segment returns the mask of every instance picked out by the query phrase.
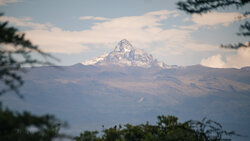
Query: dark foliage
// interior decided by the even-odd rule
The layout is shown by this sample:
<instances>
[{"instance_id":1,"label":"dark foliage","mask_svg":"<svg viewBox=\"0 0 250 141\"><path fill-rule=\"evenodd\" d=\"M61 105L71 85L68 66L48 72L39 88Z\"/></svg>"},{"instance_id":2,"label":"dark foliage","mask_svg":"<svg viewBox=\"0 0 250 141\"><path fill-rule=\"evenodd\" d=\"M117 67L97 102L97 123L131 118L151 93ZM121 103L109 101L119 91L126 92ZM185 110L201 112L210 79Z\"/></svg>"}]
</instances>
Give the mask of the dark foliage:
<instances>
[{"instance_id":1,"label":"dark foliage","mask_svg":"<svg viewBox=\"0 0 250 141\"><path fill-rule=\"evenodd\" d=\"M96 131L91 131L93 132L89 131L85 131L85 132L80 134L80 137L75 137L75 140L78 141L97 141L98 140L97 136L98 132Z\"/></svg>"},{"instance_id":2,"label":"dark foliage","mask_svg":"<svg viewBox=\"0 0 250 141\"><path fill-rule=\"evenodd\" d=\"M200 121L194 121L192 120L185 122L189 124L192 130L194 130L195 135L198 140L205 141L220 141L223 137L224 136L242 136L238 134L237 134L233 131L227 131L223 130L222 126L221 124L217 122L212 120L208 120L207 118L204 118Z\"/></svg>"},{"instance_id":3,"label":"dark foliage","mask_svg":"<svg viewBox=\"0 0 250 141\"><path fill-rule=\"evenodd\" d=\"M58 60L49 54L45 53L42 51L36 46L32 44L29 40L25 39L25 34L23 33L19 33L17 29L14 27L10 27L8 26L8 22L0 22L0 95L1 95L9 91L13 91L20 95L19 90L23 83L23 81L19 72L23 72L25 70L20 67L24 66L45 65L51 65L51 63L47 60L49 59L53 59ZM39 60L35 58L31 55L36 54L43 57L44 58L43 60ZM3 15L1 14L0 14L1 17Z\"/></svg>"},{"instance_id":4,"label":"dark foliage","mask_svg":"<svg viewBox=\"0 0 250 141\"><path fill-rule=\"evenodd\" d=\"M32 44L29 40L25 39L25 35L23 33L19 33L15 27L9 27L7 22L0 22L0 96L5 93L12 91L16 92L21 98L22 96L19 92L19 88L22 86L23 82L20 72L24 72L23 66L46 65L53 65L47 59L57 59L53 57L49 54L43 52L36 46ZM66 137L71 138L67 136L59 133L60 128L66 126L66 123L61 122L53 116L51 115L36 116L26 111L22 113L11 111L13 110L5 109L3 108L0 101L0 141L50 141L55 138ZM34 54L41 56L45 59L39 60L33 57L33 53Z\"/></svg>"},{"instance_id":5,"label":"dark foliage","mask_svg":"<svg viewBox=\"0 0 250 141\"><path fill-rule=\"evenodd\" d=\"M213 10L216 10L220 8L224 9L226 8L235 6L238 9L242 8L248 4L250 3L250 0L187 0L185 1L181 1L177 3L178 9L182 10L190 14L201 14L209 12ZM244 21L246 22L239 27L240 31L238 34L238 35L246 37L249 37L250 35L250 26L249 21ZM250 47L250 41L246 42L248 43L242 43L225 45L221 45L222 48L239 49L237 48L246 47ZM239 20L245 18L250 15L250 13L249 8L247 11L243 12L242 16L238 17Z\"/></svg>"},{"instance_id":6,"label":"dark foliage","mask_svg":"<svg viewBox=\"0 0 250 141\"><path fill-rule=\"evenodd\" d=\"M214 10L220 8L226 8L230 6L237 6L235 7L239 8L250 2L250 0L186 0L187 1L183 2L182 1L177 3L179 9L187 12L188 13L193 14L195 13L200 14L208 12L212 10Z\"/></svg>"},{"instance_id":7,"label":"dark foliage","mask_svg":"<svg viewBox=\"0 0 250 141\"><path fill-rule=\"evenodd\" d=\"M97 136L98 132L96 131L92 132L90 131L86 131L79 136L75 137L76 141L220 141L225 136L237 135L234 131L230 131L232 132L224 131L221 125L215 121L209 120L205 118L201 121L193 121L191 120L183 123L179 122L177 117L173 116L167 116L158 116L158 120L157 125L151 125L147 122L146 124L137 125L133 125L127 124L123 126L119 125L120 126L116 126L106 129L104 129L101 136Z\"/></svg>"},{"instance_id":8,"label":"dark foliage","mask_svg":"<svg viewBox=\"0 0 250 141\"><path fill-rule=\"evenodd\" d=\"M247 20L243 25L240 26L240 33L238 33L238 35L245 36L250 36L250 24Z\"/></svg>"},{"instance_id":9,"label":"dark foliage","mask_svg":"<svg viewBox=\"0 0 250 141\"><path fill-rule=\"evenodd\" d=\"M25 111L25 112L21 113L17 112L14 112L8 109L4 109L0 106L0 140L3 141L50 141L55 138L62 137L65 135L59 134L59 128L68 125L65 123L62 124L58 119L57 120L54 116L50 115L37 116Z\"/></svg>"}]
</instances>

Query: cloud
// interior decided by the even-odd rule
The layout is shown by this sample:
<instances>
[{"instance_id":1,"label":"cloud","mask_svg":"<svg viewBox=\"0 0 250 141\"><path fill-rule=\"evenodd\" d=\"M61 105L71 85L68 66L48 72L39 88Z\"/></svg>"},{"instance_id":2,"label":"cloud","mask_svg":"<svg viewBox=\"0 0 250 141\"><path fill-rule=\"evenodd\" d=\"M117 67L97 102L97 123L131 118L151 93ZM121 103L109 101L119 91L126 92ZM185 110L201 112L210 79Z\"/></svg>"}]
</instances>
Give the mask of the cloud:
<instances>
[{"instance_id":1,"label":"cloud","mask_svg":"<svg viewBox=\"0 0 250 141\"><path fill-rule=\"evenodd\" d=\"M211 13L201 14L203 15L196 14L192 16L192 20L196 25L201 26L209 26L220 25L218 24L225 26L227 26L233 22L238 20L237 17L242 15L241 13L233 12L224 13L220 12L209 12Z\"/></svg>"},{"instance_id":2,"label":"cloud","mask_svg":"<svg viewBox=\"0 0 250 141\"><path fill-rule=\"evenodd\" d=\"M29 27L30 29L25 31L26 37L39 46L42 50L53 53L74 54L89 51L92 45L96 48L112 48L122 39L126 38L136 47L144 49L150 48L153 54L157 56L178 55L182 55L188 52L192 52L217 51L219 47L206 43L202 43L193 39L191 35L195 30L190 30L190 28L178 28L180 27L165 28L162 23L170 18L175 18L180 14L176 11L160 10L162 11L156 11L150 12L137 16L130 16L108 19L110 20L105 20L100 17L98 22L93 24L90 29L76 31L66 30L62 29L50 24L44 24L32 22L32 19L28 17L22 18L17 18L4 16L0 17L0 21L9 21L9 23L22 27ZM249 59L250 53L250 49L246 48L239 48L235 55L223 56L221 53L201 60L200 64L205 66L219 68L239 68L250 65ZM225 26L233 22L238 14L236 13L218 14L210 13L216 17L209 15L203 15L208 17L203 20L218 20L216 21L201 21L204 17L193 17L189 20L193 20L195 24L189 26L197 29L197 27L221 25ZM82 19L97 19L99 18L90 16ZM228 17L230 14L232 17Z\"/></svg>"},{"instance_id":3,"label":"cloud","mask_svg":"<svg viewBox=\"0 0 250 141\"><path fill-rule=\"evenodd\" d=\"M245 66L250 66L250 48L242 48L238 49L236 54L234 55L232 55L226 56L225 62L222 58L222 55L218 54L204 59L202 59L200 64L208 67L219 68L241 68Z\"/></svg>"},{"instance_id":4,"label":"cloud","mask_svg":"<svg viewBox=\"0 0 250 141\"><path fill-rule=\"evenodd\" d=\"M8 21L10 24L22 27L27 27L37 29L47 29L52 27L52 25L50 24L43 24L31 22L32 19L30 17L18 18L5 16L1 16L0 19L1 23L2 22Z\"/></svg>"},{"instance_id":5,"label":"cloud","mask_svg":"<svg viewBox=\"0 0 250 141\"><path fill-rule=\"evenodd\" d=\"M102 17L86 16L79 17L80 20L96 20L101 21L110 20L108 18Z\"/></svg>"},{"instance_id":6,"label":"cloud","mask_svg":"<svg viewBox=\"0 0 250 141\"><path fill-rule=\"evenodd\" d=\"M8 21L10 24L22 27L27 27L33 29L25 31L26 37L28 39L29 39L35 44L39 45L39 46L43 51L53 53L61 53L70 54L82 52L87 50L89 48L81 43L83 42L76 40L70 36L75 33L70 31L65 31L50 24L43 24L32 22L32 20L30 17L20 18L2 16L1 15L0 20L2 22Z\"/></svg>"},{"instance_id":7,"label":"cloud","mask_svg":"<svg viewBox=\"0 0 250 141\"><path fill-rule=\"evenodd\" d=\"M27 38L33 40L31 41L39 45L42 50L46 52L57 53L61 53L70 54L79 53L88 50L88 48L85 44L84 46L83 43L81 40L81 36L76 31L76 33L69 31L65 31L59 28L54 27L49 30L32 30L26 31Z\"/></svg>"},{"instance_id":8,"label":"cloud","mask_svg":"<svg viewBox=\"0 0 250 141\"><path fill-rule=\"evenodd\" d=\"M227 26L228 26L232 23L239 20L238 17L241 16L242 16L242 14L237 12L208 12L210 13L201 14L203 15L197 14L193 14L191 18L192 19L186 18L184 18L183 21L187 21L191 20L194 24L186 26L180 26L181 29L187 29L196 30L200 28L201 27L214 27L218 25ZM250 18L248 17L243 17L246 18Z\"/></svg>"},{"instance_id":9,"label":"cloud","mask_svg":"<svg viewBox=\"0 0 250 141\"><path fill-rule=\"evenodd\" d=\"M162 11L157 11L149 12L144 15L149 16L161 16L161 19L165 19L168 17L166 16L176 17L180 14L176 11L160 10Z\"/></svg>"},{"instance_id":10,"label":"cloud","mask_svg":"<svg viewBox=\"0 0 250 141\"><path fill-rule=\"evenodd\" d=\"M224 68L226 65L224 61L222 60L222 56L219 54L212 56L205 59L202 59L200 64L204 66L216 68Z\"/></svg>"},{"instance_id":11,"label":"cloud","mask_svg":"<svg viewBox=\"0 0 250 141\"><path fill-rule=\"evenodd\" d=\"M126 38L135 46L139 48L146 48L150 46L150 44L157 43L161 43L161 46L154 46L155 53L162 54L181 54L187 51L204 51L217 49L218 48L208 44L196 42L190 35L192 31L174 28L168 29L164 29L163 21L171 18L175 18L180 14L176 11L160 10L162 11L157 11L149 12L139 16L131 16L115 18L104 21L100 21L96 23L89 29L77 31L64 30L49 24L45 24L35 23L29 18L18 19L13 17L5 17L5 20L7 20L11 23L20 26L33 28L33 29L25 31L27 37L34 43L39 45L42 50L55 53L64 53L71 54L78 53L86 51L90 48L90 45L93 45L101 47L108 47L113 48L117 42L124 38ZM92 19L97 17L85 17L85 19Z\"/></svg>"},{"instance_id":12,"label":"cloud","mask_svg":"<svg viewBox=\"0 0 250 141\"><path fill-rule=\"evenodd\" d=\"M7 5L9 3L14 3L21 2L21 0L0 0L0 6L5 5Z\"/></svg>"}]
</instances>

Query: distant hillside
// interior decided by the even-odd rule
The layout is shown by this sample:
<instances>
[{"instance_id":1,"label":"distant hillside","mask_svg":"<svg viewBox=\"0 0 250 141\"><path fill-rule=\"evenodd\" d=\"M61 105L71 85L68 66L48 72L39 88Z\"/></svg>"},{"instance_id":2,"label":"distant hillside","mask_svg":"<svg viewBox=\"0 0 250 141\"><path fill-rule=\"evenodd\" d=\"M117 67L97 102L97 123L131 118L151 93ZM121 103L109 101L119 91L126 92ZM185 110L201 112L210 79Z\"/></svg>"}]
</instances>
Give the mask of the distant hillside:
<instances>
[{"instance_id":1,"label":"distant hillside","mask_svg":"<svg viewBox=\"0 0 250 141\"><path fill-rule=\"evenodd\" d=\"M120 123L141 123L148 120L153 121L157 115L177 115L181 120L196 119L200 119L206 116L224 124L228 128L236 130L243 134L250 135L248 128L250 125L250 71L243 69L216 69L203 67L198 65L182 68L164 69L152 67L151 68L133 67L107 66L86 66L81 64L77 64L72 66L56 68L50 67L41 67L29 69L28 73L24 75L25 83L22 92L26 98L22 101L17 96L11 95L5 95L3 98L4 103L16 109L27 109L39 114L46 113L52 113L69 122L71 126L70 132L78 133L84 129L100 129L102 124L108 126Z\"/></svg>"},{"instance_id":2,"label":"distant hillside","mask_svg":"<svg viewBox=\"0 0 250 141\"><path fill-rule=\"evenodd\" d=\"M7 105L18 110L22 110L26 109L38 114L51 113L64 120L68 121L71 127L67 132L74 134L78 134L84 130L92 130L96 129L100 130L102 125L106 127L116 124L131 123L139 124L147 121L154 122L156 115L174 115L180 118L182 121L191 119L198 120L204 117L207 117L223 124L226 129L234 130L242 134L250 136L250 70L246 68L238 69L219 69L204 67L199 65L183 67L171 66L159 62L145 52L141 51L142 54L133 53L136 49L132 48L126 40L122 40L114 51L104 57L87 62L74 65L55 68L56 67L40 67L28 69L28 73L23 75L25 83L21 90L24 95L25 99L21 100L15 95L7 94L3 97L4 105ZM241 140L250 140L250 138L244 138ZM128 48L125 51L124 47Z\"/></svg>"}]
</instances>

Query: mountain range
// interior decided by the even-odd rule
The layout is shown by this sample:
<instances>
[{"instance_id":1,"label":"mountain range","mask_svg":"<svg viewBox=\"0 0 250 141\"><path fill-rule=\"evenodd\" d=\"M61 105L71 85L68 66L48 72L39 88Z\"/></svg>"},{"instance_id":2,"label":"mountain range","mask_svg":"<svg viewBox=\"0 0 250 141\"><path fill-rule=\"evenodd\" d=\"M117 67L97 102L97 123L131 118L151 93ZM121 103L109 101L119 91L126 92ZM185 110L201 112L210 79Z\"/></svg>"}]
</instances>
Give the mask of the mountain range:
<instances>
[{"instance_id":1,"label":"mountain range","mask_svg":"<svg viewBox=\"0 0 250 141\"><path fill-rule=\"evenodd\" d=\"M193 119L200 120L204 117L214 120L222 124L225 129L234 130L241 134L250 136L250 71L249 67L238 69L229 68L225 69L210 68L199 65L180 67L182 66L170 66L153 58L153 56L140 49L135 48L125 39L120 41L112 52L90 60L70 66L50 67L43 67L27 68L28 72L22 75L25 82L21 90L24 95L24 100L19 99L16 95L7 94L2 97L4 104L17 110L28 110L38 114L50 113L54 114L61 119L69 122L72 128L65 130L75 135L85 130L101 130L103 124L106 128L116 124L132 123L130 124L139 124L147 121L151 122L155 122L157 115L174 115L180 118L181 121ZM237 140L250 140L249 136L248 138L237 138Z\"/></svg>"}]
</instances>

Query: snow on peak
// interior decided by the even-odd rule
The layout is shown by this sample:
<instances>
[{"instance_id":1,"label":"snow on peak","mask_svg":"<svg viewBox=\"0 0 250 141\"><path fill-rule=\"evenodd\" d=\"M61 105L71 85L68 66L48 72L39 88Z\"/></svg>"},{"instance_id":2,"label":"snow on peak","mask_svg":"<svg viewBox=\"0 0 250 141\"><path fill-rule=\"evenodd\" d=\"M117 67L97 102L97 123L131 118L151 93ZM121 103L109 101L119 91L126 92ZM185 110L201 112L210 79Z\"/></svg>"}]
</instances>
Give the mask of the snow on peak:
<instances>
[{"instance_id":1,"label":"snow on peak","mask_svg":"<svg viewBox=\"0 0 250 141\"><path fill-rule=\"evenodd\" d=\"M133 48L133 47L129 41L125 39L124 39L120 41L117 46L116 46L114 51L119 52L128 52L132 50Z\"/></svg>"},{"instance_id":2,"label":"snow on peak","mask_svg":"<svg viewBox=\"0 0 250 141\"><path fill-rule=\"evenodd\" d=\"M170 68L165 63L158 61L155 59L154 59L152 55L147 53L143 50L141 49L137 49L132 46L130 42L125 39L123 39L118 43L113 51L108 54L105 54L92 60L86 61L81 64L86 65L110 65L129 66L134 66L147 68L155 66L162 68Z\"/></svg>"},{"instance_id":3,"label":"snow on peak","mask_svg":"<svg viewBox=\"0 0 250 141\"><path fill-rule=\"evenodd\" d=\"M105 57L109 55L107 54L108 53L104 54L99 57L97 57L91 60L88 60L81 63L84 65L93 65L100 61L104 60Z\"/></svg>"}]
</instances>

